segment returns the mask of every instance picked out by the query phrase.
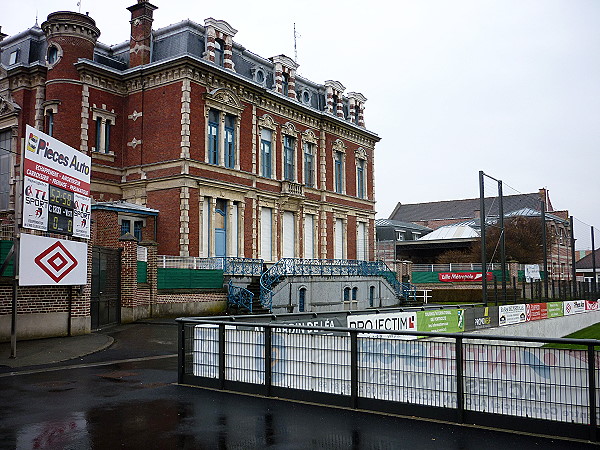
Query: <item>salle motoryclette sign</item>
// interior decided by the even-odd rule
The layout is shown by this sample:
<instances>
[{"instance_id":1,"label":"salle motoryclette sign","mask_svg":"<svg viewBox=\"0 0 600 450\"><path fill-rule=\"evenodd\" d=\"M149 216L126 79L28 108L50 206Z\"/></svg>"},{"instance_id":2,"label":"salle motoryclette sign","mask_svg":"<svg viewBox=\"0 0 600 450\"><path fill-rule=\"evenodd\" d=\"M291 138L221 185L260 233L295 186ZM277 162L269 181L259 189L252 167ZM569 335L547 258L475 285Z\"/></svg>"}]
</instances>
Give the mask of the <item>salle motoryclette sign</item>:
<instances>
[{"instance_id":1,"label":"salle motoryclette sign","mask_svg":"<svg viewBox=\"0 0 600 450\"><path fill-rule=\"evenodd\" d=\"M442 282L481 282L483 277L481 272L440 272L438 275L438 280ZM486 272L486 281L493 281L493 276L492 272Z\"/></svg>"}]
</instances>

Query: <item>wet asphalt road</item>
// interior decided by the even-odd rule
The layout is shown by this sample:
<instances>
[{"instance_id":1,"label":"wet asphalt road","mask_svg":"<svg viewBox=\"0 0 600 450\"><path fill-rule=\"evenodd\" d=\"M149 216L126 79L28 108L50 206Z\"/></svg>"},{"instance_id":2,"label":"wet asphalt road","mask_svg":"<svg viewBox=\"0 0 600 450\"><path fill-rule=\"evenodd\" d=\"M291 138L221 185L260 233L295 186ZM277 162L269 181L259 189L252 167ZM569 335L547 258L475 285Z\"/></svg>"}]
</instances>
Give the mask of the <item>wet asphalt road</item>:
<instances>
[{"instance_id":1,"label":"wet asphalt road","mask_svg":"<svg viewBox=\"0 0 600 450\"><path fill-rule=\"evenodd\" d=\"M19 369L16 374L0 373L0 449L111 449L115 448L144 449L253 449L257 448L296 449L464 449L489 450L599 448L591 444L387 416L228 393L176 385L176 326L157 323L124 325L104 331L115 339L113 345L106 350L78 359L41 367Z\"/></svg>"}]
</instances>

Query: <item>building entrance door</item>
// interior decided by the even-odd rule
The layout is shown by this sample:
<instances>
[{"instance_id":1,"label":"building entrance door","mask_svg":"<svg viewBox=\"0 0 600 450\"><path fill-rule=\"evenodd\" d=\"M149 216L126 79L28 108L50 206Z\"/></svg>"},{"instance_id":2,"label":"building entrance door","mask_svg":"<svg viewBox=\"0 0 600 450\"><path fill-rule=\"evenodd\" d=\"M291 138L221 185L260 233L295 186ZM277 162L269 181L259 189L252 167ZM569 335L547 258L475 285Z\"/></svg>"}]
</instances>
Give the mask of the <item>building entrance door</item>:
<instances>
[{"instance_id":1,"label":"building entrance door","mask_svg":"<svg viewBox=\"0 0 600 450\"><path fill-rule=\"evenodd\" d=\"M91 329L97 329L110 324L120 323L120 283L121 261L121 253L120 249L113 249L94 246L92 250L92 274L90 306L91 310Z\"/></svg>"},{"instance_id":2,"label":"building entrance door","mask_svg":"<svg viewBox=\"0 0 600 450\"><path fill-rule=\"evenodd\" d=\"M226 205L223 200L219 199L217 202L217 207L215 213L215 257L226 257L226 236L227 232L226 227Z\"/></svg>"}]
</instances>

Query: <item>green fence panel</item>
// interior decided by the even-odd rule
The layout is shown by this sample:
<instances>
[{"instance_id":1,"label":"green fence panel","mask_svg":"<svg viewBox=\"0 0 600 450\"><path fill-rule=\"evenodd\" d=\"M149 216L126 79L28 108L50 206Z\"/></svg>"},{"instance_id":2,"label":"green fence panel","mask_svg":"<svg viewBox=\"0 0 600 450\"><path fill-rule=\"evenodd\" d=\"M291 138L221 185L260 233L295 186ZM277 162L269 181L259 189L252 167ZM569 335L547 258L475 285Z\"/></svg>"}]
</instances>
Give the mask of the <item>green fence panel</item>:
<instances>
[{"instance_id":1,"label":"green fence panel","mask_svg":"<svg viewBox=\"0 0 600 450\"><path fill-rule=\"evenodd\" d=\"M13 240L0 240L0 268L5 260L5 259L13 245ZM14 276L14 260L11 260L7 268L1 276Z\"/></svg>"},{"instance_id":2,"label":"green fence panel","mask_svg":"<svg viewBox=\"0 0 600 450\"><path fill-rule=\"evenodd\" d=\"M159 268L157 273L158 281L158 289L218 289L222 288L224 283L223 274L223 270L210 270L188 269Z\"/></svg>"},{"instance_id":3,"label":"green fence panel","mask_svg":"<svg viewBox=\"0 0 600 450\"><path fill-rule=\"evenodd\" d=\"M412 278L411 282L414 284L425 283L442 283L439 281L438 274L440 272L412 272Z\"/></svg>"},{"instance_id":4,"label":"green fence panel","mask_svg":"<svg viewBox=\"0 0 600 450\"><path fill-rule=\"evenodd\" d=\"M147 283L147 262L143 261L137 261L137 282L140 283Z\"/></svg>"}]
</instances>

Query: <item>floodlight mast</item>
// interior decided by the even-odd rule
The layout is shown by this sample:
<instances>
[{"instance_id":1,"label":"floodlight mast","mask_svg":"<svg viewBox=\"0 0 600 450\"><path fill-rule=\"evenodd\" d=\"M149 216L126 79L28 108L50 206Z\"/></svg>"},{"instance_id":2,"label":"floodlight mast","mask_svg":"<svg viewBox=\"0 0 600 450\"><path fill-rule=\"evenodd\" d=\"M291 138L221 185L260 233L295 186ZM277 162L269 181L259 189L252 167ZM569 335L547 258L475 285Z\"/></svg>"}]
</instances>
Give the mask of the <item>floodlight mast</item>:
<instances>
[{"instance_id":1,"label":"floodlight mast","mask_svg":"<svg viewBox=\"0 0 600 450\"><path fill-rule=\"evenodd\" d=\"M481 260L482 282L482 298L484 305L488 305L487 292L487 276L486 253L486 222L484 186L484 172L479 170L480 196L480 223L481 245Z\"/></svg>"}]
</instances>

